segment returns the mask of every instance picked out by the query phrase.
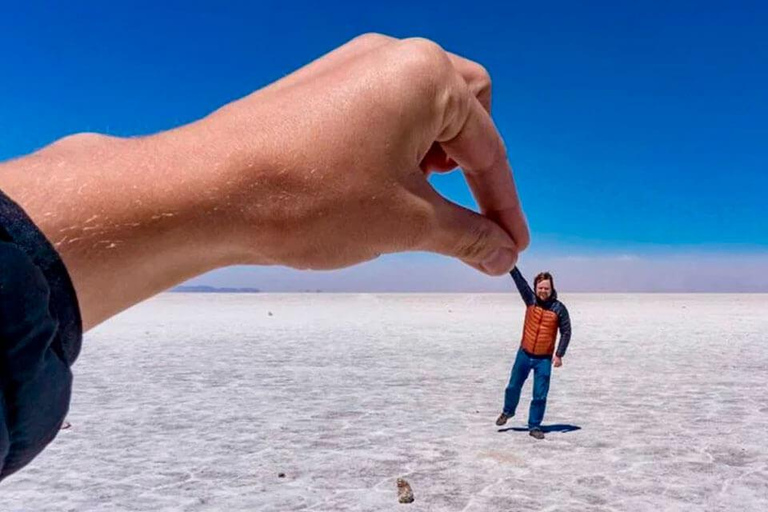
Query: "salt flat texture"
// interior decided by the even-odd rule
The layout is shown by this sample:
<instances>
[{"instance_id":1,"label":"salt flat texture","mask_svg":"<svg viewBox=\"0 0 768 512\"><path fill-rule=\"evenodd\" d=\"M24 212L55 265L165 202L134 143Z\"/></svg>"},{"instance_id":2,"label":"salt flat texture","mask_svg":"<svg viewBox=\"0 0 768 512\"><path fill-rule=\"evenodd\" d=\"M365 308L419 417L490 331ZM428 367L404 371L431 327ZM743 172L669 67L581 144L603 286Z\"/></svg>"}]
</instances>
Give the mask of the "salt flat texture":
<instances>
[{"instance_id":1,"label":"salt flat texture","mask_svg":"<svg viewBox=\"0 0 768 512\"><path fill-rule=\"evenodd\" d=\"M494 426L522 327L523 307L517 295L167 295L142 304L87 334L83 354L75 367L76 391L69 420L73 423L32 465L0 485L0 511L204 511L362 510L459 511L766 511L768 503L768 295L563 295L574 322L574 337L563 368L555 370L545 424L581 428L549 433L545 441L535 441L526 432ZM409 505L397 504L396 477L408 479L417 500ZM517 416L506 427L526 424L530 378Z\"/></svg>"}]
</instances>

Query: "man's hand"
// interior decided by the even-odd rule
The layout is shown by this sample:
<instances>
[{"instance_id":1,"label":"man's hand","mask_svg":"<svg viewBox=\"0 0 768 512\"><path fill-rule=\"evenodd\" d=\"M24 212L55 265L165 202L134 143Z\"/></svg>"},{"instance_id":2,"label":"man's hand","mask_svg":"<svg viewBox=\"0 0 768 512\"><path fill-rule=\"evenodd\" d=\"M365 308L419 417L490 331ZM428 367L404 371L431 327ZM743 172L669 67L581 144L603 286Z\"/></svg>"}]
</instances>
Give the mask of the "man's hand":
<instances>
[{"instance_id":1,"label":"man's hand","mask_svg":"<svg viewBox=\"0 0 768 512\"><path fill-rule=\"evenodd\" d=\"M192 129L210 134L214 147L227 153L228 190L226 207L237 233L234 239L245 263L274 263L299 268L322 269L339 268L375 258L380 254L412 250L432 251L456 257L492 275L503 275L515 264L517 253L528 245L529 236L502 141L490 117L490 79L482 66L446 52L434 43L421 39L399 40L379 35L362 36L267 88L221 109ZM427 182L428 172L449 170L459 163L485 217L444 200Z\"/></svg>"},{"instance_id":2,"label":"man's hand","mask_svg":"<svg viewBox=\"0 0 768 512\"><path fill-rule=\"evenodd\" d=\"M555 369L556 368L558 368L562 366L562 358L558 356L555 355L553 361Z\"/></svg>"},{"instance_id":3,"label":"man's hand","mask_svg":"<svg viewBox=\"0 0 768 512\"><path fill-rule=\"evenodd\" d=\"M0 188L25 209L58 249L72 277L77 292L86 329L132 305L193 276L218 267L236 264L275 264L304 269L334 269L370 260L381 254L403 251L430 251L455 257L493 276L507 273L529 241L529 234L502 141L490 117L490 80L482 66L448 53L432 42L419 39L400 40L378 35L368 35L356 39L290 75L191 124L153 136L127 139L90 135L68 137L35 154L0 166ZM428 172L448 170L459 164L481 209L481 215L446 201L427 181Z\"/></svg>"}]
</instances>

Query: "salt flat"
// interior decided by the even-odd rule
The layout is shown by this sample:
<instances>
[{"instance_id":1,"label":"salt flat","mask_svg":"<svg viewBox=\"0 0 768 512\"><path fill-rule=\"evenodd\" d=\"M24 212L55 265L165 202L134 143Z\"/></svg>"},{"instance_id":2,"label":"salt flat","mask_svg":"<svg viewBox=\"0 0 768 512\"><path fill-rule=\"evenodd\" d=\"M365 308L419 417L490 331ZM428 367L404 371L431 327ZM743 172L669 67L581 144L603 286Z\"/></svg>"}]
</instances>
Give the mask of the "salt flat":
<instances>
[{"instance_id":1,"label":"salt flat","mask_svg":"<svg viewBox=\"0 0 768 512\"><path fill-rule=\"evenodd\" d=\"M463 511L768 511L768 295L563 295L574 323L574 336L563 368L555 369L545 425L556 425L545 441L535 441L525 431L494 426L522 327L523 305L515 294L475 295L248 295L166 294L132 309L87 334L83 352L75 368L75 394L69 419L72 424L32 465L0 485L0 511L203 511L362 510ZM417 500L411 505L397 504L395 478L404 477L411 483ZM524 426L531 392L528 380L519 412L507 427Z\"/></svg>"}]
</instances>

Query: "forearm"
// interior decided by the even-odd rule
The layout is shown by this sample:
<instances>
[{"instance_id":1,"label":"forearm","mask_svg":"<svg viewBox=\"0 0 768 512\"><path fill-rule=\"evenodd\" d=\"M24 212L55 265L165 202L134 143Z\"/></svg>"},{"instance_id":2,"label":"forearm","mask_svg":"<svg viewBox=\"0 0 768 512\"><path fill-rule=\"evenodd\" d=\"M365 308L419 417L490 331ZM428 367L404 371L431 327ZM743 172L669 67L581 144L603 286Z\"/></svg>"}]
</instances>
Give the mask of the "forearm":
<instances>
[{"instance_id":1,"label":"forearm","mask_svg":"<svg viewBox=\"0 0 768 512\"><path fill-rule=\"evenodd\" d=\"M535 297L533 292L525 279L517 267L514 267L510 273L510 274L514 281L520 295L524 302L528 305L532 305L535 301Z\"/></svg>"},{"instance_id":2,"label":"forearm","mask_svg":"<svg viewBox=\"0 0 768 512\"><path fill-rule=\"evenodd\" d=\"M0 165L0 188L24 209L58 251L68 269L77 293L85 330L134 304L195 275L237 261L231 243L232 235L219 208L224 175L215 156L200 150L206 146L193 129L187 128L144 138L124 139L87 134L68 137L31 155Z\"/></svg>"}]
</instances>

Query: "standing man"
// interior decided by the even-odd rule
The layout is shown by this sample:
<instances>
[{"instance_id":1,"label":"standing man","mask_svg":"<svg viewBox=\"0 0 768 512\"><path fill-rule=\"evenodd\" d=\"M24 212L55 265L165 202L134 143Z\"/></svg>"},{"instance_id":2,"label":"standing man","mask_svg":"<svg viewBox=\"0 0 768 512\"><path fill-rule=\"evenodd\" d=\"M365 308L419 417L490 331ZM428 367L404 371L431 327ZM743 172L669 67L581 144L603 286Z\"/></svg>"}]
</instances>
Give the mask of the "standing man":
<instances>
[{"instance_id":1,"label":"standing man","mask_svg":"<svg viewBox=\"0 0 768 512\"><path fill-rule=\"evenodd\" d=\"M571 337L571 328L569 314L564 304L558 300L552 275L547 272L539 273L534 280L535 294L516 266L510 273L526 306L526 312L522 339L505 393L504 409L496 421L496 425L503 426L514 415L520 399L521 390L531 370L534 370L533 398L531 402L528 422L530 435L537 439L544 439L544 434L540 427L544 416L554 354L554 367L560 367ZM560 340L555 353L555 344L558 327L561 334Z\"/></svg>"}]
</instances>

